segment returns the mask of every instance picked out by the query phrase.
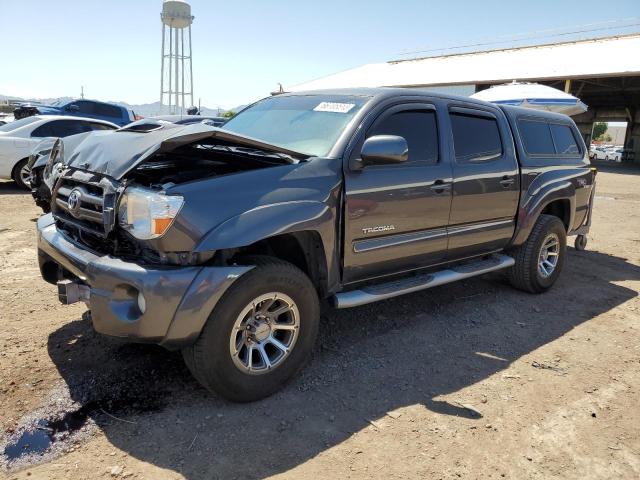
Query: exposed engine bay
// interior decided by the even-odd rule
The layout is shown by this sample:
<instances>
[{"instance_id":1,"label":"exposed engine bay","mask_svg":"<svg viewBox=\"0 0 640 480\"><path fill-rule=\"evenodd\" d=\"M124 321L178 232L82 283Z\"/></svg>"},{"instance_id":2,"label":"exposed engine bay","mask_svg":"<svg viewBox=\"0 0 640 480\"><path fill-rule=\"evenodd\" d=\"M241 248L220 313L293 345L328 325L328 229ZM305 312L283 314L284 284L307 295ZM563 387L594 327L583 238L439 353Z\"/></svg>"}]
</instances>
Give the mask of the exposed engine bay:
<instances>
[{"instance_id":1,"label":"exposed engine bay","mask_svg":"<svg viewBox=\"0 0 640 480\"><path fill-rule=\"evenodd\" d=\"M250 148L201 143L184 145L172 151L154 155L140 164L125 177L128 183L136 183L149 188L161 188L167 184L178 184L186 182L285 164L293 162L287 154L272 153Z\"/></svg>"}]
</instances>

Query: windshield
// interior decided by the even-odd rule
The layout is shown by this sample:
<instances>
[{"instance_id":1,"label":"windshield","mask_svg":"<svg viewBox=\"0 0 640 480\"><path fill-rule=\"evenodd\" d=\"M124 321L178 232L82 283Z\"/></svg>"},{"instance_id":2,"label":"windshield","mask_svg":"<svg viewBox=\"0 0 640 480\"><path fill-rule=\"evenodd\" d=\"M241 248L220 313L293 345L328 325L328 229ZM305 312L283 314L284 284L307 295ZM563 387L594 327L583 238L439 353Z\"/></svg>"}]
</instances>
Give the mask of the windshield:
<instances>
[{"instance_id":1,"label":"windshield","mask_svg":"<svg viewBox=\"0 0 640 480\"><path fill-rule=\"evenodd\" d=\"M41 119L38 117L33 116L27 117L22 119L13 121L1 126L0 127L0 132L8 132L13 131L19 128L39 120Z\"/></svg>"},{"instance_id":2,"label":"windshield","mask_svg":"<svg viewBox=\"0 0 640 480\"><path fill-rule=\"evenodd\" d=\"M222 128L246 136L261 140L267 143L314 156L326 156L349 123L370 97L343 95L295 95L291 96L273 96L260 101L244 110L227 122Z\"/></svg>"}]
</instances>

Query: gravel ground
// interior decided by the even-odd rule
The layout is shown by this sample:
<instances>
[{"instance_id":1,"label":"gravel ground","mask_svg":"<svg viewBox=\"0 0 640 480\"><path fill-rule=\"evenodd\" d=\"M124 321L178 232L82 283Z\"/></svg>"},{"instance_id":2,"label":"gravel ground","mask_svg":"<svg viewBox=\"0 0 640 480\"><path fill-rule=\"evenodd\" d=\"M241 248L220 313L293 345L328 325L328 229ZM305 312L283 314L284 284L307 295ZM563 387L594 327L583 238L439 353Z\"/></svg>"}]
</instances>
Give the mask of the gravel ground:
<instances>
[{"instance_id":1,"label":"gravel ground","mask_svg":"<svg viewBox=\"0 0 640 480\"><path fill-rule=\"evenodd\" d=\"M302 375L273 397L248 405L232 404L203 391L184 368L180 355L155 347L123 343L94 334L81 306L63 307L57 303L55 287L41 281L36 262L34 229L38 211L28 194L17 191L10 182L0 183L0 370L1 448L13 442L27 431L55 438L49 450L9 462L5 454L1 475L14 479L145 478L149 479L348 478L455 478L631 479L640 477L640 175L640 171L600 172L593 227L585 253L570 249L566 268L555 289L537 297L511 289L499 273L348 311L326 310L313 360Z\"/></svg>"}]
</instances>

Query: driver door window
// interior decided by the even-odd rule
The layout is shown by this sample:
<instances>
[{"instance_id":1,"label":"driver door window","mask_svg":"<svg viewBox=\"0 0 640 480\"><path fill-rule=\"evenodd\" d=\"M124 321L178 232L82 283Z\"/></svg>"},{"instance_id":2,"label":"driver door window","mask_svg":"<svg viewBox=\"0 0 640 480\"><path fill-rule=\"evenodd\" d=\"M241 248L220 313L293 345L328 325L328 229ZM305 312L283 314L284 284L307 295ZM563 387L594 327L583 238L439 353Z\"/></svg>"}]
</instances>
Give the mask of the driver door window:
<instances>
[{"instance_id":1,"label":"driver door window","mask_svg":"<svg viewBox=\"0 0 640 480\"><path fill-rule=\"evenodd\" d=\"M438 134L436 124L436 112L433 110L407 110L391 114L382 120L369 131L367 138L376 135L394 135L404 137L409 148L409 160L403 165L412 164L436 164L438 160Z\"/></svg>"},{"instance_id":2,"label":"driver door window","mask_svg":"<svg viewBox=\"0 0 640 480\"><path fill-rule=\"evenodd\" d=\"M391 135L403 137L408 145L408 161L385 165L367 165L359 171L347 169L345 174L346 210L345 228L344 277L346 283L366 280L375 276L398 273L436 264L445 258L447 247L447 227L451 202L451 168L449 162L443 162L439 146L443 144L438 127L438 116L434 106L426 104L405 104L391 107L381 114L366 133L365 138L377 135ZM352 154L359 156L364 137Z\"/></svg>"}]
</instances>

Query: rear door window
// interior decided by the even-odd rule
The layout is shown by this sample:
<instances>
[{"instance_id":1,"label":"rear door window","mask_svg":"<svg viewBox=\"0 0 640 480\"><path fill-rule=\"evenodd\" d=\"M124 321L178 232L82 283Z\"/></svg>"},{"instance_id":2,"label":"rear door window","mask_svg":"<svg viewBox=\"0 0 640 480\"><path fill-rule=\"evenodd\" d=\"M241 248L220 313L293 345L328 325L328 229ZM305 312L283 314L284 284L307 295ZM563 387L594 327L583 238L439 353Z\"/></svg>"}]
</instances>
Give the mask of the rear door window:
<instances>
[{"instance_id":1,"label":"rear door window","mask_svg":"<svg viewBox=\"0 0 640 480\"><path fill-rule=\"evenodd\" d=\"M497 120L493 117L489 116L468 114L464 113L451 112L450 115L454 144L456 161L459 163L472 163L492 161L502 156L502 144Z\"/></svg>"},{"instance_id":2,"label":"rear door window","mask_svg":"<svg viewBox=\"0 0 640 480\"><path fill-rule=\"evenodd\" d=\"M384 118L378 123L368 132L367 137L378 135L394 135L403 137L407 142L409 153L408 163L436 164L438 160L438 135L436 121L436 113L432 110L408 110L394 113Z\"/></svg>"}]
</instances>

